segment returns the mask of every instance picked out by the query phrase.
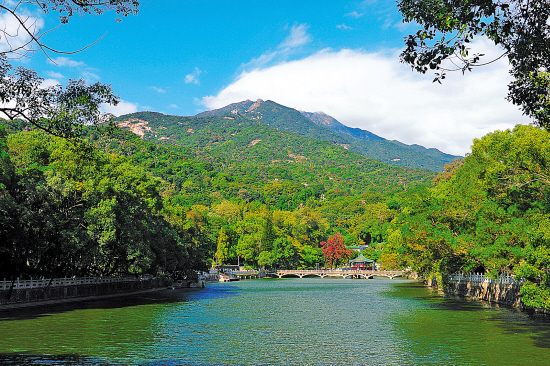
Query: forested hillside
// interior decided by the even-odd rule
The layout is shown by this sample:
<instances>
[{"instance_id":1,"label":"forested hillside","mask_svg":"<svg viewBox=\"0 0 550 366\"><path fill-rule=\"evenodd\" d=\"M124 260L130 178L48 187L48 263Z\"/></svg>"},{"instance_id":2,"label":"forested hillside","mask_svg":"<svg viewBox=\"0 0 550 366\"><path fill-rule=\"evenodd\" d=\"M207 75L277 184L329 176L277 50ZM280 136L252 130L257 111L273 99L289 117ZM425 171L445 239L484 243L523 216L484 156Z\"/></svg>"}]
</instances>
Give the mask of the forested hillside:
<instances>
[{"instance_id":1,"label":"forested hillside","mask_svg":"<svg viewBox=\"0 0 550 366\"><path fill-rule=\"evenodd\" d=\"M266 101L258 100L254 102L248 100L243 102L232 104L222 108L197 114L195 117L220 116L241 116L256 120L277 129L281 131L290 132L310 138L333 142L333 143L342 144L348 143L348 140L343 136L315 123L309 119L305 117L297 110L283 106L272 101Z\"/></svg>"},{"instance_id":2,"label":"forested hillside","mask_svg":"<svg viewBox=\"0 0 550 366\"><path fill-rule=\"evenodd\" d=\"M387 233L385 250L386 266L410 266L420 273L440 276L440 280L445 281L446 275L457 271L483 273L495 277L504 274L513 275L528 280L522 285L523 303L536 308L550 308L550 173L548 169L550 158L550 136L547 132L535 127L519 125L513 130L497 131L475 141L471 155L449 167L434 180L435 187L419 186L401 195L399 199L399 212Z\"/></svg>"},{"instance_id":3,"label":"forested hillside","mask_svg":"<svg viewBox=\"0 0 550 366\"><path fill-rule=\"evenodd\" d=\"M302 112L283 106L272 101L266 101L258 100L254 102L248 100L243 102L235 103L219 109L203 112L194 117L223 116L229 117L244 116L256 120L282 131L290 132L315 139L332 142L352 151L367 157L379 160L393 166L400 166L437 172L443 171L444 165L462 157L443 153L435 149L427 149L418 145L408 145L395 141L390 141L364 130L345 126L333 118L321 112L312 113Z\"/></svg>"},{"instance_id":4,"label":"forested hillside","mask_svg":"<svg viewBox=\"0 0 550 366\"><path fill-rule=\"evenodd\" d=\"M59 276L128 273L148 273L181 276L216 263L239 263L255 267L308 268L331 263L337 252L336 265L352 257L346 246L368 244L365 254L385 268L410 268L425 276L439 276L442 281L452 272L484 272L491 276L510 274L528 280L522 287L524 304L539 308L550 308L549 245L550 212L548 167L550 139L547 132L534 127L518 126L513 131L495 132L475 141L471 155L450 165L436 177L425 172L390 167L339 148L330 143L283 133L269 127L256 126L256 121L207 117L203 135L196 119L175 123L194 138L188 146L176 143L153 143L121 128L106 136L90 132L87 142L53 137L37 131L2 133L2 157L0 175L1 267L3 276ZM154 122L148 138L159 141ZM163 121L171 141L178 135ZM241 132L254 126L256 137ZM224 136L246 136L228 143ZM232 129L213 122L230 121Z\"/></svg>"},{"instance_id":5,"label":"forested hillside","mask_svg":"<svg viewBox=\"0 0 550 366\"><path fill-rule=\"evenodd\" d=\"M176 276L208 267L212 261L265 266L309 267L325 262L321 244L339 232L343 245L382 241L381 225L390 222L386 201L393 192L403 191L413 182L426 184L433 175L427 172L391 167L342 149L331 143L285 133L246 118L229 119L222 117L175 119L171 125L168 117L158 114L145 114L151 122L145 125L143 138L122 128L103 136L91 129L86 140L68 140L47 135L39 131L21 131L23 124L9 123L10 135L2 134L2 189L1 274L7 277L45 276L100 275L123 273L152 273ZM190 138L178 141L179 136Z\"/></svg>"},{"instance_id":6,"label":"forested hillside","mask_svg":"<svg viewBox=\"0 0 550 366\"><path fill-rule=\"evenodd\" d=\"M168 143L189 147L197 156L211 156L227 162L225 169L232 170L244 167L247 173L255 182L259 179L289 179L300 183L313 184L322 181L328 189L338 187L346 192L355 194L368 187L375 187L381 190L393 189L414 181L422 180L431 175L429 172L398 167L391 167L376 160L366 158L326 141L311 139L291 133L281 132L276 129L245 117L221 117L215 116L199 118L170 116L149 112L139 112L117 118L124 128L135 129L134 125L146 125L143 138L149 141Z\"/></svg>"}]
</instances>

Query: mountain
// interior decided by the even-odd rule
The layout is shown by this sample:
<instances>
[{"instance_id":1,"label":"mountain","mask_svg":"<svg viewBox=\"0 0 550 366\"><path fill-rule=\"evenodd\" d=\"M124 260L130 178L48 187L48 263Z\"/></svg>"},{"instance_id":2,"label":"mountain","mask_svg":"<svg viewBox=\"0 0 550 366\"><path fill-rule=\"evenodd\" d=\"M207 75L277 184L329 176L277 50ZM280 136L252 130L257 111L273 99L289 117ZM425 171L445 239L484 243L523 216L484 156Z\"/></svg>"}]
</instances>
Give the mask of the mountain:
<instances>
[{"instance_id":1,"label":"mountain","mask_svg":"<svg viewBox=\"0 0 550 366\"><path fill-rule=\"evenodd\" d=\"M320 112L300 112L294 109L283 106L272 101L264 101L259 99L254 102L250 100L231 104L222 108L200 113L194 117L221 116L241 116L253 119L282 131L292 132L307 137L331 142L341 146L346 149L394 166L401 166L438 172L443 171L446 164L463 157L444 153L436 149L428 149L419 145L407 145L397 141L387 140L370 132L357 128L351 128L344 125L332 117Z\"/></svg>"},{"instance_id":2,"label":"mountain","mask_svg":"<svg viewBox=\"0 0 550 366\"><path fill-rule=\"evenodd\" d=\"M313 112L315 113L301 111L301 114L312 121L318 125L324 126L333 131L341 134L346 135L359 139L369 141L381 141L385 140L385 139L370 132L357 128L351 128L342 124L334 118L322 112Z\"/></svg>"},{"instance_id":3,"label":"mountain","mask_svg":"<svg viewBox=\"0 0 550 366\"><path fill-rule=\"evenodd\" d=\"M254 102L249 100L232 104L222 108L204 112L195 115L195 117L220 116L228 115L235 116L243 116L258 121L259 124L263 123L268 125L281 131L290 132L307 137L332 142L336 144L348 144L349 142L345 136L317 124L304 116L297 110L283 106L272 101L264 101L260 99Z\"/></svg>"},{"instance_id":4,"label":"mountain","mask_svg":"<svg viewBox=\"0 0 550 366\"><path fill-rule=\"evenodd\" d=\"M300 112L315 123L326 127L334 132L347 136L352 139L348 148L361 154L373 158L378 159L391 165L405 166L438 172L444 170L444 165L452 162L463 157L444 153L434 148L428 149L422 146L416 144L412 145L408 145L395 140L387 140L370 132L357 128L351 128L344 125L332 117L321 112L309 113L311 112Z\"/></svg>"},{"instance_id":5,"label":"mountain","mask_svg":"<svg viewBox=\"0 0 550 366\"><path fill-rule=\"evenodd\" d=\"M222 166L222 170L228 173L227 177L211 180L212 185L223 181L234 182L235 195L240 190L238 182L246 182L246 189L262 193L271 182L290 182L304 186L323 185L327 191L334 190L343 194L356 194L371 189L382 192L401 188L412 182L425 182L435 176L430 172L400 167L394 167L347 150L332 142L311 138L286 131L284 125L277 129L256 119L252 119L240 113L231 113L220 116L212 114L201 117L192 117L170 116L154 112L138 112L116 118L115 122L123 129L132 131L143 139L158 144L173 144L187 148L196 159ZM263 118L277 106L270 105L271 109L261 112ZM319 128L310 121L299 120L298 124L303 122ZM327 136L333 133L327 129ZM156 162L151 162L151 166L156 166ZM171 179L167 173L167 180Z\"/></svg>"}]
</instances>

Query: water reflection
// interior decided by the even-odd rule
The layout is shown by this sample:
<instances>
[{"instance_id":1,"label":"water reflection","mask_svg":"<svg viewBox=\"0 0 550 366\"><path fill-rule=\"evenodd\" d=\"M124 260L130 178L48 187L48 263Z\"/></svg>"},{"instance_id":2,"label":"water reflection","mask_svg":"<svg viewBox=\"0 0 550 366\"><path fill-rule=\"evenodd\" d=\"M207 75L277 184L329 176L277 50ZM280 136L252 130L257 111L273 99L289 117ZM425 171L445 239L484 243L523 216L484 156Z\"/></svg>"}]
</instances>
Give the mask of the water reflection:
<instances>
[{"instance_id":1,"label":"water reflection","mask_svg":"<svg viewBox=\"0 0 550 366\"><path fill-rule=\"evenodd\" d=\"M210 296L214 296L212 292L205 291L195 288L186 288L184 289L171 289L151 291L133 295L123 295L93 300L73 301L42 305L38 303L33 306L19 308L5 309L0 309L0 322L5 321L32 319L78 310L97 309L113 309L137 306L143 306L159 304L170 304L183 302L187 301L191 298L196 299L204 299ZM225 296L233 296L234 292L229 288L215 293L216 297Z\"/></svg>"},{"instance_id":2,"label":"water reflection","mask_svg":"<svg viewBox=\"0 0 550 366\"><path fill-rule=\"evenodd\" d=\"M550 324L523 313L450 297L443 297L414 282L398 280L283 279L279 280L252 280L235 283L209 284L206 289L162 291L136 296L37 309L26 309L21 315L16 312L2 313L0 324L0 364L107 365L302 365L472 365L476 364L547 365L550 331Z\"/></svg>"},{"instance_id":3,"label":"water reflection","mask_svg":"<svg viewBox=\"0 0 550 366\"><path fill-rule=\"evenodd\" d=\"M545 321L538 321L526 313L513 309L502 308L485 303L461 299L457 297L444 297L424 289L424 296L416 296L415 292L422 292L421 288L413 286L409 288L397 286L397 291L388 295L420 300L413 303L414 311L396 317L397 326L401 331L402 337L410 341L409 352L413 360L425 358L427 364L465 365L476 364L503 365L548 365L548 349L550 338L550 324Z\"/></svg>"},{"instance_id":4,"label":"water reflection","mask_svg":"<svg viewBox=\"0 0 550 366\"><path fill-rule=\"evenodd\" d=\"M14 354L0 354L0 364L8 366L24 366L45 365L80 366L115 366L115 364L96 359L83 357L79 355L74 355L70 354L66 355L36 355L21 353L16 353Z\"/></svg>"}]
</instances>

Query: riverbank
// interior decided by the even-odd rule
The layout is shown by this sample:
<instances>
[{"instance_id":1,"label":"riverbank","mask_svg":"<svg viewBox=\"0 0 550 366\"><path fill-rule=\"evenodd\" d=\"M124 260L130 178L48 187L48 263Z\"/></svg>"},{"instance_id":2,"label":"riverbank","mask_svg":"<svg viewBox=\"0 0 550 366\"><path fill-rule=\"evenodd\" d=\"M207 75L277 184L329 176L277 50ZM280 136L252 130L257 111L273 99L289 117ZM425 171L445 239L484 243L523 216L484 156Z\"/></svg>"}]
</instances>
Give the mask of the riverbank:
<instances>
[{"instance_id":1,"label":"riverbank","mask_svg":"<svg viewBox=\"0 0 550 366\"><path fill-rule=\"evenodd\" d=\"M490 283L485 282L479 283L467 281L459 281L455 282L450 282L443 291L454 295L458 295L466 298L485 301L517 308L524 310L527 309L521 301L521 285L512 284Z\"/></svg>"},{"instance_id":2,"label":"riverbank","mask_svg":"<svg viewBox=\"0 0 550 366\"><path fill-rule=\"evenodd\" d=\"M146 292L164 289L167 288L168 282L162 277L147 279L137 279L133 281L128 281L108 283L85 284L62 286L50 286L34 288L8 289L0 290L0 310L24 307L38 306L46 304L51 304L113 297Z\"/></svg>"},{"instance_id":3,"label":"riverbank","mask_svg":"<svg viewBox=\"0 0 550 366\"><path fill-rule=\"evenodd\" d=\"M503 283L497 283L489 281L452 280L450 280L441 286L435 277L425 281L426 285L448 295L451 295L479 301L484 301L516 308L523 310L535 310L525 306L521 301L521 285L517 284Z\"/></svg>"}]
</instances>

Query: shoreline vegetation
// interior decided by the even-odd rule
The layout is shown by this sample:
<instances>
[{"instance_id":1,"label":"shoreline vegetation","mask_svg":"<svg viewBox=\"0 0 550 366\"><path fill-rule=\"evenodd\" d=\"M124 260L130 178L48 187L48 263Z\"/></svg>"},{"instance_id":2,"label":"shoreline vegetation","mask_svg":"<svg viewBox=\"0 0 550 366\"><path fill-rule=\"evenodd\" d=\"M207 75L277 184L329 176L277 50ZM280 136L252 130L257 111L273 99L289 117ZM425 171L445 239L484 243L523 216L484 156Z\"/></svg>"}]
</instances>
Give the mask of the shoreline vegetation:
<instances>
[{"instance_id":1,"label":"shoreline vegetation","mask_svg":"<svg viewBox=\"0 0 550 366\"><path fill-rule=\"evenodd\" d=\"M389 177L363 182L350 170L354 163L339 163L337 154L328 161L308 159L324 155L326 144L316 145L300 161L284 164L263 161L261 150L240 161L209 154L208 149L193 150L177 144L154 144L126 131L116 130L104 137L90 132L87 140L74 141L11 127L10 133L1 132L0 191L1 240L0 278L61 277L127 274L165 276L177 281L217 264L242 265L246 268L282 268L311 269L319 266L336 267L358 255L348 247L360 248L364 256L377 262L384 269L409 269L426 278L437 277L440 281L455 272L482 273L493 278L506 274L526 281L521 285L521 301L527 308L550 309L549 269L550 248L547 230L550 225L549 177L546 166L550 164L550 139L547 132L533 126L516 126L515 130L497 131L475 141L470 155L449 165L429 182L416 171L382 170L386 175L400 172L402 184ZM363 157L346 152L346 159L361 161ZM382 174L374 169L370 174Z\"/></svg>"}]
</instances>

